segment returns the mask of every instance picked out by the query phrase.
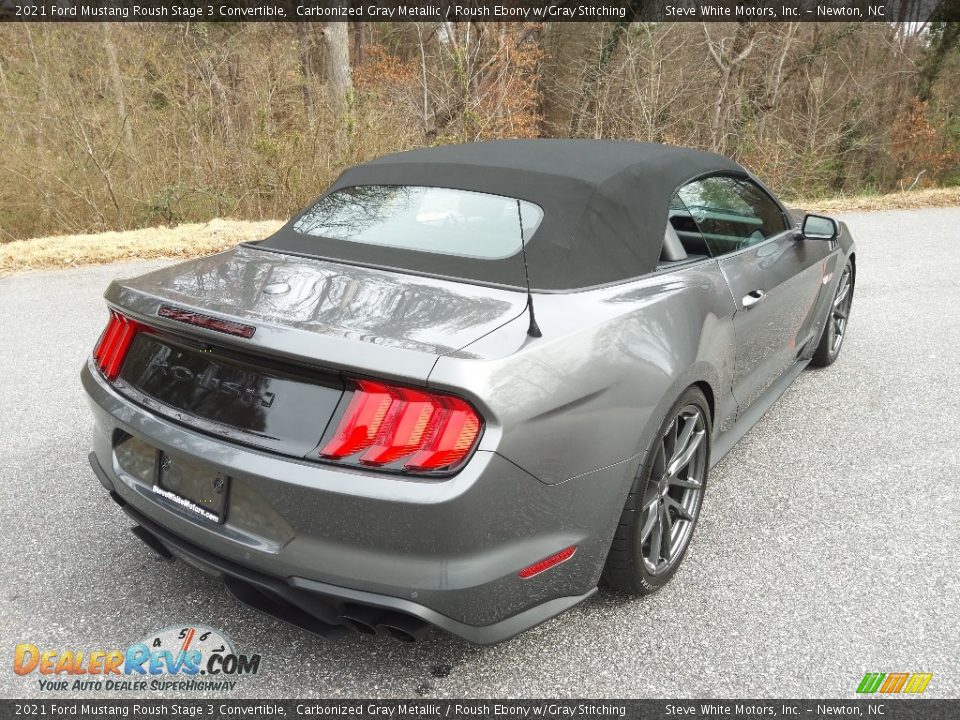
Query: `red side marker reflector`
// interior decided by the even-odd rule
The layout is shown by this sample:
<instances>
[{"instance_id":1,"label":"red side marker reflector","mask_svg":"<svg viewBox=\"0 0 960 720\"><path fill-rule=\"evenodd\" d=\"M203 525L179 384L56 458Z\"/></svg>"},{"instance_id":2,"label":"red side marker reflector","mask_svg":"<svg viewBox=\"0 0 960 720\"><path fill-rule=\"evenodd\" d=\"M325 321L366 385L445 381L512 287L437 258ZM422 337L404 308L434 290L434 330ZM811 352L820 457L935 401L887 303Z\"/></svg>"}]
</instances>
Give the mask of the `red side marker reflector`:
<instances>
[{"instance_id":1,"label":"red side marker reflector","mask_svg":"<svg viewBox=\"0 0 960 720\"><path fill-rule=\"evenodd\" d=\"M576 553L576 546L571 546L563 550L520 571L518 576L523 579L528 579L537 575L570 559Z\"/></svg>"},{"instance_id":2,"label":"red side marker reflector","mask_svg":"<svg viewBox=\"0 0 960 720\"><path fill-rule=\"evenodd\" d=\"M166 305L162 305L157 312L158 316L231 335L249 339L255 334L256 327L240 323L213 317L187 310Z\"/></svg>"}]
</instances>

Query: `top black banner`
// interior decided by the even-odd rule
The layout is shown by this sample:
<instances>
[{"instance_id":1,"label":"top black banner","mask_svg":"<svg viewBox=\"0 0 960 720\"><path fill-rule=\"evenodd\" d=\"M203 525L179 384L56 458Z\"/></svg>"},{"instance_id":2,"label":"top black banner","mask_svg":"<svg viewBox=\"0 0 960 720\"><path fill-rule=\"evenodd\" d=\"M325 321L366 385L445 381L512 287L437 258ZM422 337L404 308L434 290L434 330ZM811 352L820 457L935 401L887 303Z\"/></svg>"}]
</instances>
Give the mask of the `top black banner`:
<instances>
[{"instance_id":1,"label":"top black banner","mask_svg":"<svg viewBox=\"0 0 960 720\"><path fill-rule=\"evenodd\" d=\"M668 21L881 22L960 21L960 0L564 0L557 2L545 0L58 0L51 2L32 0L0 0L0 21L44 22L49 21L181 22L186 21L225 22L318 22L453 22L476 21L521 22L654 22Z\"/></svg>"}]
</instances>

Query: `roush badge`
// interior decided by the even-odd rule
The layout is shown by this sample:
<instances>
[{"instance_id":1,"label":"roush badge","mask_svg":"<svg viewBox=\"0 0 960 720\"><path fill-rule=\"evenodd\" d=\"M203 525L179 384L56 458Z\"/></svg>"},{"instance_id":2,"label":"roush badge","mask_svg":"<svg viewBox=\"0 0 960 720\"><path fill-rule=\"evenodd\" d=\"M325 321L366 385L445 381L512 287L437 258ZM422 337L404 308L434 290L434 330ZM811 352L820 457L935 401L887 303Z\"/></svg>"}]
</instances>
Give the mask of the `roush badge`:
<instances>
[{"instance_id":1,"label":"roush badge","mask_svg":"<svg viewBox=\"0 0 960 720\"><path fill-rule=\"evenodd\" d=\"M157 311L157 316L218 332L248 339L253 337L256 331L254 326L219 318L185 309L163 304Z\"/></svg>"},{"instance_id":2,"label":"roush badge","mask_svg":"<svg viewBox=\"0 0 960 720\"><path fill-rule=\"evenodd\" d=\"M110 691L114 692L175 691L233 691L239 677L258 674L262 657L258 654L244 654L237 652L231 639L223 632L207 626L196 625L174 625L150 634L125 648L103 649L43 648L33 643L20 643L15 648L13 670L18 676L35 676L40 690L46 692Z\"/></svg>"}]
</instances>

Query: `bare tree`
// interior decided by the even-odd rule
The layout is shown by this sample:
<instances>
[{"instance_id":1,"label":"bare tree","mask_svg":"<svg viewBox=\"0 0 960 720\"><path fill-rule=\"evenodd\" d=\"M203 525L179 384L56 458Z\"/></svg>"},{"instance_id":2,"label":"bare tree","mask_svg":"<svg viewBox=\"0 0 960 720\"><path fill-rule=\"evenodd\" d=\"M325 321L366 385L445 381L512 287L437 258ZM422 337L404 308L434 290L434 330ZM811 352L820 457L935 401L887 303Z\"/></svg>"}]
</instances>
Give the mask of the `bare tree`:
<instances>
[{"instance_id":1,"label":"bare tree","mask_svg":"<svg viewBox=\"0 0 960 720\"><path fill-rule=\"evenodd\" d=\"M617 49L629 24L626 20L612 24L610 32L606 36L601 38L599 54L595 61L589 65L581 81L580 91L572 109L569 131L570 136L575 137L579 135L585 118L589 112L591 105L596 102L597 87ZM596 132L597 137L601 136Z\"/></svg>"},{"instance_id":2,"label":"bare tree","mask_svg":"<svg viewBox=\"0 0 960 720\"><path fill-rule=\"evenodd\" d=\"M314 83L312 49L313 31L312 23L306 22L296 23L297 42L299 54L301 75L301 94L308 125L311 129L315 127L316 121L316 105L314 93Z\"/></svg>"},{"instance_id":3,"label":"bare tree","mask_svg":"<svg viewBox=\"0 0 960 720\"><path fill-rule=\"evenodd\" d=\"M541 80L543 131L545 135L562 137L569 135L576 113L575 109L582 101L584 82L602 46L601 36L603 31L602 23L555 22L547 24L544 30L544 57Z\"/></svg>"},{"instance_id":4,"label":"bare tree","mask_svg":"<svg viewBox=\"0 0 960 720\"><path fill-rule=\"evenodd\" d=\"M112 23L102 21L103 44L106 52L108 73L114 97L118 118L122 128L125 149L128 153L133 144L132 130L128 121L128 115L123 85L117 54L116 45L112 36Z\"/></svg>"},{"instance_id":5,"label":"bare tree","mask_svg":"<svg viewBox=\"0 0 960 720\"><path fill-rule=\"evenodd\" d=\"M960 101L960 40L953 24L916 26L910 18L901 23L785 23L781 24L609 23L255 23L235 24L173 23L156 25L0 24L0 124L9 129L0 157L0 239L208 219L215 216L280 217L303 205L349 164L414 146L501 137L588 136L637 139L718 150L737 159L788 196L896 189L952 181L960 164L956 123Z\"/></svg>"},{"instance_id":6,"label":"bare tree","mask_svg":"<svg viewBox=\"0 0 960 720\"><path fill-rule=\"evenodd\" d=\"M349 27L346 22L328 22L323 31L327 51L326 62L326 75L330 100L335 112L342 113L347 109L349 96L352 89L352 82L350 56Z\"/></svg>"},{"instance_id":7,"label":"bare tree","mask_svg":"<svg viewBox=\"0 0 960 720\"><path fill-rule=\"evenodd\" d=\"M726 141L726 135L723 131L722 119L731 89L736 85L743 63L751 55L758 26L756 23L739 23L732 39L724 38L716 42L712 40L706 23L701 23L707 49L719 72L719 81L715 96L710 126L711 148L714 152L723 152Z\"/></svg>"}]
</instances>

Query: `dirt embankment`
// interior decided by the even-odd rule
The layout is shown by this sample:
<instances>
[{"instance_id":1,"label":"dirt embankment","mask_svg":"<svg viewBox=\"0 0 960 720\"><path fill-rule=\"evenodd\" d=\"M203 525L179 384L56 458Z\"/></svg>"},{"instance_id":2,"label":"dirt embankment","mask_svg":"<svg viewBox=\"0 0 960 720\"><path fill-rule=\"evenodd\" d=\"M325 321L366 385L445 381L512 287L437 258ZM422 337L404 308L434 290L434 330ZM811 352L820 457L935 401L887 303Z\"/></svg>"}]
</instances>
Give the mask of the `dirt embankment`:
<instances>
[{"instance_id":1,"label":"dirt embankment","mask_svg":"<svg viewBox=\"0 0 960 720\"><path fill-rule=\"evenodd\" d=\"M282 221L251 221L215 219L205 223L186 224L173 227L156 227L130 231L44 237L10 242L0 244L0 276L21 271L108 263L117 261L168 258L186 258L206 255L226 249L241 242L263 238L280 227ZM790 202L789 206L803 208L810 212L832 213L954 206L960 205L960 188L941 188L885 195Z\"/></svg>"}]
</instances>

